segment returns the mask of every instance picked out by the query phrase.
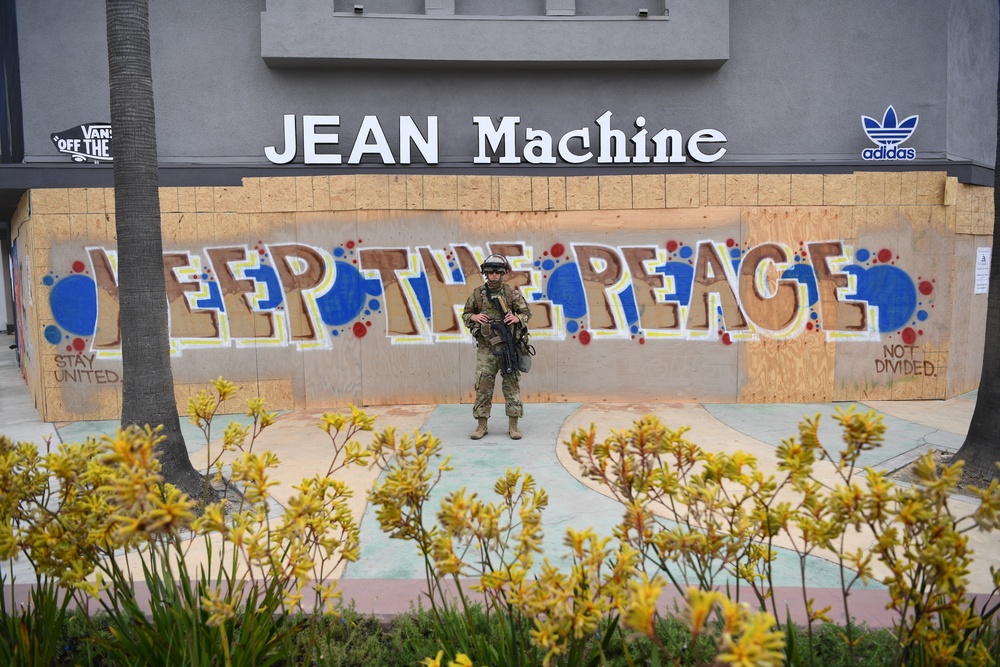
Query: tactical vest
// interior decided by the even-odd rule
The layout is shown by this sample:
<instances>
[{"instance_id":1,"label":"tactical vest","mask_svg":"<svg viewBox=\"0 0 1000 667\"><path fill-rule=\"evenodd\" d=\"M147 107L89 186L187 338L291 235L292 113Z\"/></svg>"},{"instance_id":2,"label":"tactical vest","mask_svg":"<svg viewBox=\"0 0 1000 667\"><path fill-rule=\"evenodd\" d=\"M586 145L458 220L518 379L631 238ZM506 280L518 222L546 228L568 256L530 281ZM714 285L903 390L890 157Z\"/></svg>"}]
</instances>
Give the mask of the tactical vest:
<instances>
[{"instance_id":1,"label":"tactical vest","mask_svg":"<svg viewBox=\"0 0 1000 667\"><path fill-rule=\"evenodd\" d=\"M478 287L474 290L474 301L476 313L482 313L486 297L486 291L487 287L485 284ZM506 283L502 283L501 285L505 301L510 309L513 309L513 303L518 294L513 287Z\"/></svg>"}]
</instances>

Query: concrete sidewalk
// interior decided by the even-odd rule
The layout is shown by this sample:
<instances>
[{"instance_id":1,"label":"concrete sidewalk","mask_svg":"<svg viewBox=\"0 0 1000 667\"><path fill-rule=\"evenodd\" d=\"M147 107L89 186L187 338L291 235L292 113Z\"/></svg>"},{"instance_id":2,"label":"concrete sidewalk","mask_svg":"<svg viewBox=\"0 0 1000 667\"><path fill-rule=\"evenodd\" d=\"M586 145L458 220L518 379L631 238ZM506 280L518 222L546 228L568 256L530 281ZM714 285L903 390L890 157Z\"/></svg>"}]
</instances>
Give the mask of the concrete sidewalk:
<instances>
[{"instance_id":1,"label":"concrete sidewalk","mask_svg":"<svg viewBox=\"0 0 1000 667\"><path fill-rule=\"evenodd\" d=\"M509 440L502 405L495 406L488 436L477 442L467 437L475 425L470 405L374 406L365 410L377 416L376 430L395 425L397 432L429 431L442 440L442 454L451 458L454 469L443 478L429 505L434 510L446 493L464 487L486 501L494 500L493 483L510 467L531 473L551 500L543 515L545 556L558 566L567 550L562 544L566 528L594 528L598 534L609 535L621 516L621 506L604 491L582 477L563 446L577 428L594 426L602 440L614 429L625 429L643 415L654 414L668 427L690 426L686 438L705 449L731 452L739 449L755 455L762 469L777 473L775 451L782 440L796 434L798 423L806 416L821 414L820 440L833 450L839 450L840 430L830 415L849 404L760 405L680 403L555 403L526 405L522 441ZM380 531L372 509L363 501L376 476L371 471L343 471L341 475L355 491L352 510L361 523L362 558L342 572L342 589L361 611L382 614L404 611L417 601L423 585L424 563L413 544L390 539ZM962 444L976 403L974 393L943 401L872 402L857 405L860 410L881 412L887 428L885 445L864 455L860 465L893 470L903 467L929 449L953 452ZM281 414L274 427L266 430L254 450L273 449L280 459L275 498L289 497L293 485L330 464L330 442L317 426L323 410L300 410ZM19 440L70 442L115 431L116 421L45 424L39 420L11 351L5 345L0 352L0 433ZM968 534L978 556L971 573L972 592L992 591L989 565L1000 565L995 535ZM839 599L839 570L828 560L810 557L806 585L818 599ZM791 550L779 549L775 579L790 587L789 600L800 600L797 556ZM872 616L866 617L852 609L861 619L875 624L884 621L882 585L874 584L854 594ZM196 467L206 467L210 450L202 433L188 424L186 437ZM955 510L962 515L971 511L971 500L956 495ZM230 416L224 416L213 432L220 435ZM866 548L865 538L857 537L851 543Z\"/></svg>"}]
</instances>

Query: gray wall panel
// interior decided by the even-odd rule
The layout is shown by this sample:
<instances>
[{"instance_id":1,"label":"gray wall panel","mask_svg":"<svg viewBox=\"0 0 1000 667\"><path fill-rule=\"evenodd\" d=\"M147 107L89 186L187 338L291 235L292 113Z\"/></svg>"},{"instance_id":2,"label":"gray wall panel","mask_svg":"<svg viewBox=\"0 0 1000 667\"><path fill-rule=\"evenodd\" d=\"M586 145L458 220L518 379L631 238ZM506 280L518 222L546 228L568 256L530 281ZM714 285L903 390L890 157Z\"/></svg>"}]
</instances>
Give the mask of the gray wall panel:
<instances>
[{"instance_id":1,"label":"gray wall panel","mask_svg":"<svg viewBox=\"0 0 1000 667\"><path fill-rule=\"evenodd\" d=\"M392 69L364 67L269 69L261 57L261 14L267 8L264 0L176 0L151 3L158 141L162 159L177 162L266 163L262 147L281 143L282 114L340 114L341 153L346 157L364 114L377 114L392 145L401 113L411 115L422 125L425 115L439 114L441 161L469 165L478 145L472 115L521 115L523 125L560 134L585 125L595 131L594 120L608 109L614 112L614 126L628 131L637 115L645 116L648 129L676 128L686 135L708 126L726 133L728 153L720 163L834 160L855 161L870 143L861 130L861 113L879 118L891 103L902 117L920 113L918 130L909 143L926 159L945 156L991 166L995 159L997 32L997 7L991 0L845 0L835 3L812 0L790 3L740 1L730 4L729 61L718 70L674 70L618 68L534 69L483 69L476 66ZM62 0L18 3L27 160L65 162L49 140L49 133L108 117L106 52L103 5Z\"/></svg>"}]
</instances>

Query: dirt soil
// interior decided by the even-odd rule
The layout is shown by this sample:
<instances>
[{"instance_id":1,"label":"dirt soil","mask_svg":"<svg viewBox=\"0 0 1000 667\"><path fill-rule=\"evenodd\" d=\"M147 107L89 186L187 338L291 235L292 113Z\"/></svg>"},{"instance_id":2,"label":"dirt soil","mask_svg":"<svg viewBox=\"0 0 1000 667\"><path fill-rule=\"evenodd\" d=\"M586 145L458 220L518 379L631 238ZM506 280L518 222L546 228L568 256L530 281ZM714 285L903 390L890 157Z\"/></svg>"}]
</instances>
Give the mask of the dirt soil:
<instances>
[{"instance_id":1,"label":"dirt soil","mask_svg":"<svg viewBox=\"0 0 1000 667\"><path fill-rule=\"evenodd\" d=\"M967 496L973 496L969 486L984 488L989 486L991 479L979 478L965 473L959 481L956 489L956 493ZM906 466L892 472L887 476L898 484L905 484L910 483L919 484L915 471L917 466L917 460ZM940 471L941 466L948 463L953 455L952 451L934 450L933 455L935 463Z\"/></svg>"}]
</instances>

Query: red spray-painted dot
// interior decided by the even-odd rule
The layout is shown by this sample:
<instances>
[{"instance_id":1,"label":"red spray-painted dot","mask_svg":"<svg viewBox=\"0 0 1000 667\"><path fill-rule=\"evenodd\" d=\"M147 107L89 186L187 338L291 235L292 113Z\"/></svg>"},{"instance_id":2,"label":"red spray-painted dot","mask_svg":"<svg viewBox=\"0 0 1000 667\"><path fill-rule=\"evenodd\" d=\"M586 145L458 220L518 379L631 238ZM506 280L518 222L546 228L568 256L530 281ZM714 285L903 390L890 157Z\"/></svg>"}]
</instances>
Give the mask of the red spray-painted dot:
<instances>
[{"instance_id":1,"label":"red spray-painted dot","mask_svg":"<svg viewBox=\"0 0 1000 667\"><path fill-rule=\"evenodd\" d=\"M879 261L883 263L887 263L892 260L893 254L889 249L883 249L878 252L877 257Z\"/></svg>"},{"instance_id":2,"label":"red spray-painted dot","mask_svg":"<svg viewBox=\"0 0 1000 667\"><path fill-rule=\"evenodd\" d=\"M902 332L902 338L904 343L908 345L913 344L916 340L917 335L915 331L911 328L907 327Z\"/></svg>"},{"instance_id":3,"label":"red spray-painted dot","mask_svg":"<svg viewBox=\"0 0 1000 667\"><path fill-rule=\"evenodd\" d=\"M919 290L921 294L926 295L930 295L933 291L933 284L929 281L922 281L919 285Z\"/></svg>"},{"instance_id":4,"label":"red spray-painted dot","mask_svg":"<svg viewBox=\"0 0 1000 667\"><path fill-rule=\"evenodd\" d=\"M639 340L639 344L642 345L646 344L645 343L645 339L644 338L640 338Z\"/></svg>"},{"instance_id":5,"label":"red spray-painted dot","mask_svg":"<svg viewBox=\"0 0 1000 667\"><path fill-rule=\"evenodd\" d=\"M678 242L671 240L666 243L666 247L667 251L672 253L677 251L678 246Z\"/></svg>"},{"instance_id":6,"label":"red spray-painted dot","mask_svg":"<svg viewBox=\"0 0 1000 667\"><path fill-rule=\"evenodd\" d=\"M355 336L359 338L363 338L367 333L367 327L361 322L356 322L353 326L353 332Z\"/></svg>"},{"instance_id":7,"label":"red spray-painted dot","mask_svg":"<svg viewBox=\"0 0 1000 667\"><path fill-rule=\"evenodd\" d=\"M556 243L551 247L550 252L553 257L557 257L562 256L565 251L564 244Z\"/></svg>"},{"instance_id":8,"label":"red spray-painted dot","mask_svg":"<svg viewBox=\"0 0 1000 667\"><path fill-rule=\"evenodd\" d=\"M813 325L811 322L807 322L809 323L806 323L806 328L807 330L811 330L813 329Z\"/></svg>"},{"instance_id":9,"label":"red spray-painted dot","mask_svg":"<svg viewBox=\"0 0 1000 667\"><path fill-rule=\"evenodd\" d=\"M372 326L372 322L371 321L367 321L366 323L365 321L365 325L370 328Z\"/></svg>"},{"instance_id":10,"label":"red spray-painted dot","mask_svg":"<svg viewBox=\"0 0 1000 667\"><path fill-rule=\"evenodd\" d=\"M590 332L586 330L582 330L579 334L579 339L580 343L584 345L588 345L591 341L591 336Z\"/></svg>"},{"instance_id":11,"label":"red spray-painted dot","mask_svg":"<svg viewBox=\"0 0 1000 667\"><path fill-rule=\"evenodd\" d=\"M76 337L72 342L72 346L74 350L78 352L82 352L85 348L85 342L82 338Z\"/></svg>"},{"instance_id":12,"label":"red spray-painted dot","mask_svg":"<svg viewBox=\"0 0 1000 667\"><path fill-rule=\"evenodd\" d=\"M355 242L351 240L348 240L345 245L347 249L353 249L355 246Z\"/></svg>"},{"instance_id":13,"label":"red spray-painted dot","mask_svg":"<svg viewBox=\"0 0 1000 667\"><path fill-rule=\"evenodd\" d=\"M735 243L734 239L730 238L729 237L726 241L726 246L730 248L732 248L735 244Z\"/></svg>"},{"instance_id":14,"label":"red spray-painted dot","mask_svg":"<svg viewBox=\"0 0 1000 667\"><path fill-rule=\"evenodd\" d=\"M72 271L76 273L81 273L85 271L85 264L81 261L73 261L72 267Z\"/></svg>"},{"instance_id":15,"label":"red spray-painted dot","mask_svg":"<svg viewBox=\"0 0 1000 667\"><path fill-rule=\"evenodd\" d=\"M731 345L733 341L732 340L731 333L727 332L722 335L722 339L721 339L724 345Z\"/></svg>"}]
</instances>

